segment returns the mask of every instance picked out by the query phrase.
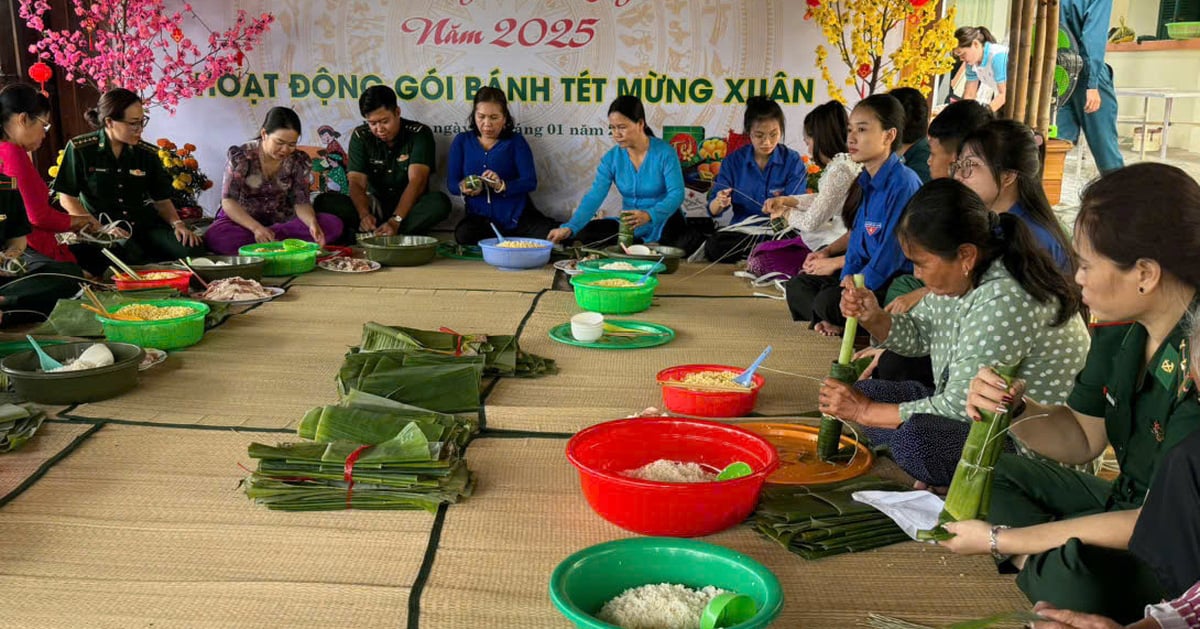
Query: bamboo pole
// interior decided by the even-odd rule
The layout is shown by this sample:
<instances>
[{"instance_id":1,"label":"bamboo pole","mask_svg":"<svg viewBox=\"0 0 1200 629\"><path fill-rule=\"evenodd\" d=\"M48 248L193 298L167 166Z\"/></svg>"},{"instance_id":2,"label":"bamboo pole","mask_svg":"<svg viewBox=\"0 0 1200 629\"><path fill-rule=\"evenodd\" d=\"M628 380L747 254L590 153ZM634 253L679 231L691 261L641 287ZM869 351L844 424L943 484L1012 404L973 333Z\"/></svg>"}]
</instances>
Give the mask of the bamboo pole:
<instances>
[{"instance_id":1,"label":"bamboo pole","mask_svg":"<svg viewBox=\"0 0 1200 629\"><path fill-rule=\"evenodd\" d=\"M1011 3L1010 14L1009 39L1010 49L1008 71L1010 95L1015 96L1016 86L1020 81L1018 70L1019 62L1018 55L1014 54L1015 49L1020 37L1020 29L1022 22L1022 13L1024 5L1024 0L1016 0ZM1010 98L1002 107L999 113L1001 117L1013 118L1014 106L1014 99Z\"/></svg>"},{"instance_id":2,"label":"bamboo pole","mask_svg":"<svg viewBox=\"0 0 1200 629\"><path fill-rule=\"evenodd\" d=\"M1019 81L1014 99L1013 118L1019 122L1026 123L1024 105L1028 98L1029 90L1029 73L1033 25L1036 14L1035 6L1038 0L1022 0L1023 5L1022 14L1021 38L1017 47L1018 65L1017 77Z\"/></svg>"},{"instance_id":3,"label":"bamboo pole","mask_svg":"<svg viewBox=\"0 0 1200 629\"><path fill-rule=\"evenodd\" d=\"M1047 0L1039 0L1034 23L1031 62L1028 79L1029 83L1028 93L1025 103L1025 123L1032 127L1037 119L1043 97L1042 89L1045 37L1047 21Z\"/></svg>"},{"instance_id":4,"label":"bamboo pole","mask_svg":"<svg viewBox=\"0 0 1200 629\"><path fill-rule=\"evenodd\" d=\"M1043 53L1045 58L1042 70L1042 102L1037 113L1037 131L1044 137L1048 137L1049 128L1056 122L1050 118L1052 106L1057 97L1054 77L1057 58L1060 0L1047 0L1047 22L1044 28L1045 38L1045 44Z\"/></svg>"}]
</instances>

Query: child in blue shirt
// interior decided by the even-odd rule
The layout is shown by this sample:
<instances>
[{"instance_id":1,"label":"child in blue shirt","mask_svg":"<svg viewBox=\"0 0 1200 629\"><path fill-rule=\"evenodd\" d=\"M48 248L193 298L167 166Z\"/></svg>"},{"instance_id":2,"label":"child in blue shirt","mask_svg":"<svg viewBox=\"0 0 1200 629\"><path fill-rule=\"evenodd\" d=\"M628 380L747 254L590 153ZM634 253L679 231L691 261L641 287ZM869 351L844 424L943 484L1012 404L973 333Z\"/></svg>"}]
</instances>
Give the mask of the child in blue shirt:
<instances>
[{"instance_id":1,"label":"child in blue shirt","mask_svg":"<svg viewBox=\"0 0 1200 629\"><path fill-rule=\"evenodd\" d=\"M684 236L686 225L681 208L684 196L682 171L674 149L667 143L655 137L646 122L644 108L638 97L628 95L619 97L610 105L608 119L610 132L617 145L606 153L600 162L592 187L585 195L569 221L550 231L547 238L556 243L569 239L593 246L615 243L619 228L618 220L623 220L634 229L635 239L642 242L655 242L667 245L675 244ZM622 217L594 217L614 182L622 197Z\"/></svg>"},{"instance_id":2,"label":"child in blue shirt","mask_svg":"<svg viewBox=\"0 0 1200 629\"><path fill-rule=\"evenodd\" d=\"M447 164L447 187L451 195L463 195L466 214L456 227L454 236L459 244L473 245L484 239L495 237L489 225L495 225L504 236L544 238L557 223L538 212L529 195L537 186L537 177L531 149L521 134L516 133L503 91L492 87L483 87L476 94L469 124L470 130L457 135L452 143Z\"/></svg>"},{"instance_id":3,"label":"child in blue shirt","mask_svg":"<svg viewBox=\"0 0 1200 629\"><path fill-rule=\"evenodd\" d=\"M862 196L848 240L844 266L839 276L798 275L786 284L786 298L794 320L809 320L818 332L830 336L841 335L845 320L840 311L841 284L849 281L850 275L864 274L866 287L877 293L882 300L892 279L899 273L911 273L912 265L905 257L894 232L906 203L921 185L916 174L904 165L895 153L900 144L905 122L904 108L898 100L887 94L875 94L860 101L851 112L848 151L853 160L863 164L864 172L859 176L858 185ZM823 252L818 251L809 256L821 256Z\"/></svg>"},{"instance_id":4,"label":"child in blue shirt","mask_svg":"<svg viewBox=\"0 0 1200 629\"><path fill-rule=\"evenodd\" d=\"M799 153L782 144L786 120L780 106L766 97L756 96L747 100L743 131L750 139L750 144L739 148L725 157L710 193L709 211L715 218L732 209L733 215L729 225L733 226L755 217L763 217L763 204L770 198L800 194L806 190L807 174ZM745 233L738 231L719 231L705 242L705 253L709 261L732 263L745 258L754 246L768 237L764 234Z\"/></svg>"}]
</instances>

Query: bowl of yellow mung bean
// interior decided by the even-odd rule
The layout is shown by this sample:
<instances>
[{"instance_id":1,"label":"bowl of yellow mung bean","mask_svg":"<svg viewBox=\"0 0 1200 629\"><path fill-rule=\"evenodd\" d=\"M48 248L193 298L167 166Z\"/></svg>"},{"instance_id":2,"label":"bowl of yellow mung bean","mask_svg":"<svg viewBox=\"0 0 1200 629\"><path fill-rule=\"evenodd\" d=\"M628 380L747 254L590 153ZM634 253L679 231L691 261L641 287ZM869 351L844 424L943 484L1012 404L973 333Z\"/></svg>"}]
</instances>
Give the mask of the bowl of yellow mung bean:
<instances>
[{"instance_id":1,"label":"bowl of yellow mung bean","mask_svg":"<svg viewBox=\"0 0 1200 629\"><path fill-rule=\"evenodd\" d=\"M684 415L703 417L743 417L753 411L759 392L765 381L761 375L755 374L751 380L751 386L745 387L733 382L733 378L741 373L742 369L734 366L711 364L691 364L672 367L659 372L656 378L661 387L664 405L668 411Z\"/></svg>"},{"instance_id":2,"label":"bowl of yellow mung bean","mask_svg":"<svg viewBox=\"0 0 1200 629\"><path fill-rule=\"evenodd\" d=\"M529 269L542 267L548 263L551 255L553 244L547 240L528 238L514 238L506 238L502 241L496 238L482 240L478 243L482 251L484 261L499 269L508 271Z\"/></svg>"},{"instance_id":3,"label":"bowl of yellow mung bean","mask_svg":"<svg viewBox=\"0 0 1200 629\"><path fill-rule=\"evenodd\" d=\"M574 288L574 292L577 303L584 310L609 314L628 314L644 311L652 305L654 292L659 282L655 277L648 277L641 283L642 275L635 273L588 273L570 278L570 282Z\"/></svg>"},{"instance_id":4,"label":"bowl of yellow mung bean","mask_svg":"<svg viewBox=\"0 0 1200 629\"><path fill-rule=\"evenodd\" d=\"M204 335L205 319L210 310L209 306L199 301L176 299L142 301L115 305L108 308L109 316L96 315L97 319L102 322L105 336L109 341L129 343L144 347L152 347L165 350L184 348L198 343Z\"/></svg>"}]
</instances>

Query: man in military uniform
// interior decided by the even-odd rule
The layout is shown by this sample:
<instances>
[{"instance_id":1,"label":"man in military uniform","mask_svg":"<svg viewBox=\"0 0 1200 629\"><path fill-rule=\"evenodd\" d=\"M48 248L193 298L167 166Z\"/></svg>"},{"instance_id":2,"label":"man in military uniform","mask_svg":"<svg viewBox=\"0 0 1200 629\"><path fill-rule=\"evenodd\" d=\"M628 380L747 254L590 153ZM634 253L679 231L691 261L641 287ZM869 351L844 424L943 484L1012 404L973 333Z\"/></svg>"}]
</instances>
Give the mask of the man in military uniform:
<instances>
[{"instance_id":1,"label":"man in military uniform","mask_svg":"<svg viewBox=\"0 0 1200 629\"><path fill-rule=\"evenodd\" d=\"M366 122L353 130L350 141L348 171L350 199L355 214L350 214L344 196L333 193L322 194L313 204L319 211L337 214L348 225L358 224L360 231L373 231L376 235L387 236L398 234L426 234L450 214L449 198L442 192L428 190L429 179L435 168L435 143L431 129L419 122L402 119L395 92L389 86L377 85L366 89L359 99L359 110Z\"/></svg>"},{"instance_id":2,"label":"man in military uniform","mask_svg":"<svg viewBox=\"0 0 1200 629\"><path fill-rule=\"evenodd\" d=\"M142 131L149 120L137 95L118 88L104 94L90 121L98 130L74 138L67 144L58 173L52 186L65 210L74 215L90 214L99 218L104 214L112 221L127 221L132 227L132 234L119 253L126 261L136 264L176 259L203 253L200 239L180 218L172 201L172 179L163 166L157 147L141 140ZM84 267L93 272L108 266L106 259L97 255L96 247L80 244L74 250Z\"/></svg>"}]
</instances>

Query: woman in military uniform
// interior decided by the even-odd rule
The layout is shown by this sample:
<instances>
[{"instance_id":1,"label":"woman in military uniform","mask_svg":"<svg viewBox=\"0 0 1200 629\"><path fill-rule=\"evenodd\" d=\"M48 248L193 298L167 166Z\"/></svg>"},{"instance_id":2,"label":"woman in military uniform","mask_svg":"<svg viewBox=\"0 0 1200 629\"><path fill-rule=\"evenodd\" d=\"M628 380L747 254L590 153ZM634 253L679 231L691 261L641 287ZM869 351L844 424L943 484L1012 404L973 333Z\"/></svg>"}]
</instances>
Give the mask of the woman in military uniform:
<instances>
[{"instance_id":1,"label":"woman in military uniform","mask_svg":"<svg viewBox=\"0 0 1200 629\"><path fill-rule=\"evenodd\" d=\"M52 185L64 208L72 215L106 216L112 221L125 220L132 226L132 234L118 252L126 261L136 264L175 259L203 253L200 239L180 218L172 201L172 182L158 155L158 147L142 140L142 133L149 120L138 95L124 88L116 88L102 95L96 107L86 112L85 117L95 131L74 138L67 144L58 174ZM92 271L107 266L107 260L99 256L95 245L77 245L75 251L84 267Z\"/></svg>"},{"instance_id":2,"label":"woman in military uniform","mask_svg":"<svg viewBox=\"0 0 1200 629\"><path fill-rule=\"evenodd\" d=\"M946 525L957 536L945 544L957 553L992 553L1004 568L1019 569L1018 584L1032 601L1045 601L1061 608L1106 615L1122 623L1141 618L1144 607L1171 595L1148 565L1127 550L1137 515L1164 454L1200 428L1200 406L1188 366L1187 312L1200 302L1200 185L1180 169L1159 163L1142 163L1107 174L1085 191L1076 225L1075 243L1081 264L1076 276L1086 302L1097 319L1090 352L1066 405L1049 406L1024 398L1024 382L1008 387L994 372L984 368L972 383L966 411L975 419L979 408L1014 409L1013 433L1043 456L1066 463L1079 464L1099 456L1111 443L1121 470L1113 482L1040 461L1003 455L996 467L990 514L992 522L971 521Z\"/></svg>"},{"instance_id":3,"label":"woman in military uniform","mask_svg":"<svg viewBox=\"0 0 1200 629\"><path fill-rule=\"evenodd\" d=\"M23 315L30 311L47 316L59 298L69 298L78 292L83 273L76 265L53 260L48 253L38 252L29 247L29 237L33 232L31 217L43 223L53 219L26 210L22 192L35 197L44 205L47 197L45 186L26 153L37 149L42 143L49 125L45 121L50 111L49 101L30 85L14 84L0 90L0 248L0 311L4 312L3 323L10 323L24 319ZM86 227L86 221L70 221L67 216L47 206L44 212L57 214L66 229ZM54 235L42 224L41 235L53 242Z\"/></svg>"}]
</instances>

